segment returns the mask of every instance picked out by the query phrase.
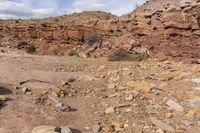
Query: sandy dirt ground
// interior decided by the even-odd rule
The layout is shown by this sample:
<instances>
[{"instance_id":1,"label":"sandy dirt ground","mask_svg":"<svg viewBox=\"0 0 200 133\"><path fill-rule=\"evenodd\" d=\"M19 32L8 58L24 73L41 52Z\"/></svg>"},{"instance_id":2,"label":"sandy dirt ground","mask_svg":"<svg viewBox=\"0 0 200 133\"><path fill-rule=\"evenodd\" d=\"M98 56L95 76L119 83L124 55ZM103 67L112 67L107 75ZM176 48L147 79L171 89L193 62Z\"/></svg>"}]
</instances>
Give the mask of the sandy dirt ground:
<instances>
[{"instance_id":1,"label":"sandy dirt ground","mask_svg":"<svg viewBox=\"0 0 200 133\"><path fill-rule=\"evenodd\" d=\"M101 58L97 59L86 59L74 57L56 56L45 56L29 55L15 51L3 49L0 54L0 95L6 97L6 100L0 100L0 133L30 133L33 128L37 126L44 125L65 126L71 128L73 133L87 133L100 132L104 133L111 132L134 133L162 133L166 132L189 133L199 133L200 119L200 66L198 65L176 63L171 61L159 62L154 59L150 59L140 62L109 62L105 59ZM66 111L63 107L69 107L70 109Z\"/></svg>"}]
</instances>

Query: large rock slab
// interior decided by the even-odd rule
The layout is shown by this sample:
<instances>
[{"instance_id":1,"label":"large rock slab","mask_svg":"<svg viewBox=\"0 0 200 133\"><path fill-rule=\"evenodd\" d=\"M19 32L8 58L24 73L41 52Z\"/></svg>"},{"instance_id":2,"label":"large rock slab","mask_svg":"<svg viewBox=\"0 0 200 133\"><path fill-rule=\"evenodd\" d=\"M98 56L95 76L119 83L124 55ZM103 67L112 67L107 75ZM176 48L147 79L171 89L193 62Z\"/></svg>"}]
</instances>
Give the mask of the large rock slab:
<instances>
[{"instance_id":1,"label":"large rock slab","mask_svg":"<svg viewBox=\"0 0 200 133\"><path fill-rule=\"evenodd\" d=\"M46 125L44 126L39 126L34 128L31 133L60 133L56 131L56 127L54 126Z\"/></svg>"}]
</instances>

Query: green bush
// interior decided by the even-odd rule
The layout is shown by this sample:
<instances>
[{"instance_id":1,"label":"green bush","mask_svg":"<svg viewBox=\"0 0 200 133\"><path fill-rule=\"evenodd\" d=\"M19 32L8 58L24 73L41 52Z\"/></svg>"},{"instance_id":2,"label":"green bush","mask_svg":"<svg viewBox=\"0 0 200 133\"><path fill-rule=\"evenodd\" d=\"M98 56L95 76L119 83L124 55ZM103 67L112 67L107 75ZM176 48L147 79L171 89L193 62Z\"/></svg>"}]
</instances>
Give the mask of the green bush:
<instances>
[{"instance_id":1,"label":"green bush","mask_svg":"<svg viewBox=\"0 0 200 133\"><path fill-rule=\"evenodd\" d=\"M59 18L54 18L54 22L59 22Z\"/></svg>"},{"instance_id":2,"label":"green bush","mask_svg":"<svg viewBox=\"0 0 200 133\"><path fill-rule=\"evenodd\" d=\"M106 15L105 18L105 20L110 20L110 16L108 15Z\"/></svg>"},{"instance_id":3,"label":"green bush","mask_svg":"<svg viewBox=\"0 0 200 133\"><path fill-rule=\"evenodd\" d=\"M71 50L68 52L68 56L77 56L78 54L76 50Z\"/></svg>"},{"instance_id":4,"label":"green bush","mask_svg":"<svg viewBox=\"0 0 200 133\"><path fill-rule=\"evenodd\" d=\"M20 21L19 20L15 20L15 23L19 23Z\"/></svg>"},{"instance_id":5,"label":"green bush","mask_svg":"<svg viewBox=\"0 0 200 133\"><path fill-rule=\"evenodd\" d=\"M26 48L26 52L30 54L34 54L36 51L36 50L35 46L31 45Z\"/></svg>"}]
</instances>

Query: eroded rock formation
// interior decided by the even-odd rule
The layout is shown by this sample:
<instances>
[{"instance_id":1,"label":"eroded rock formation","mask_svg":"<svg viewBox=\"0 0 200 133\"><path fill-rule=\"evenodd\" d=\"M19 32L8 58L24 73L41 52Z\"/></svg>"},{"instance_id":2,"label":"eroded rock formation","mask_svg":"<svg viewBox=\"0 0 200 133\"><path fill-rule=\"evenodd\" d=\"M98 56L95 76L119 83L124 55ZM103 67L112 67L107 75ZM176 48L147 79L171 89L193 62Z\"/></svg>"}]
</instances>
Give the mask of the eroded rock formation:
<instances>
[{"instance_id":1,"label":"eroded rock formation","mask_svg":"<svg viewBox=\"0 0 200 133\"><path fill-rule=\"evenodd\" d=\"M153 55L160 57L172 58L178 61L183 60L187 62L193 62L200 57L200 24L199 20L200 12L200 0L149 0L132 12L120 17L114 17L113 19L107 20L109 18L101 19L97 18L93 19L87 17L81 19L81 15L60 21L60 20L49 21L45 20L41 20L38 22L17 23L13 24L1 22L0 26L1 36L11 37L17 38L17 40L26 41L36 46L41 53L48 53L49 49L55 49L62 52L70 48L81 49L87 38L94 34L101 35L103 40L94 43L92 46L87 47L86 53L93 57L106 56L117 48L124 47L130 50L136 47L146 47L151 53Z\"/></svg>"},{"instance_id":2,"label":"eroded rock formation","mask_svg":"<svg viewBox=\"0 0 200 133\"><path fill-rule=\"evenodd\" d=\"M114 26L110 29L116 32L120 32L122 36L118 37L114 37L111 39L112 45L124 47L128 47L130 49L134 47L145 47L149 49L154 55L167 57L175 59L177 62L182 60L186 62L195 62L196 59L200 58L200 28L199 24L200 6L200 0L152 0L147 2L139 7L134 11L124 16L115 19L110 23Z\"/></svg>"}]
</instances>

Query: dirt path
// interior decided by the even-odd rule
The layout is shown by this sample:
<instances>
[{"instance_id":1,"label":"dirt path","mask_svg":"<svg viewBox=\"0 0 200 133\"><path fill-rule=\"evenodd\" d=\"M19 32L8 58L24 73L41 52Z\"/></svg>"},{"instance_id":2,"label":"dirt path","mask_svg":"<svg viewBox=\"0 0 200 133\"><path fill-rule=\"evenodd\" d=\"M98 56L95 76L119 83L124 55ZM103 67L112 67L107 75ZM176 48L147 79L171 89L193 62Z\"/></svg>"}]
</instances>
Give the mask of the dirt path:
<instances>
[{"instance_id":1,"label":"dirt path","mask_svg":"<svg viewBox=\"0 0 200 133\"><path fill-rule=\"evenodd\" d=\"M61 71L59 70L60 66L67 65L72 65L74 64L78 66L83 64L85 62L79 60L75 61L74 58L67 59L63 57L52 57L48 56L44 57L15 54L11 54L1 54L0 63L0 79L2 87L0 90L1 94L8 95L9 99L4 105L1 109L0 118L0 132L21 133L30 133L33 127L39 125L49 125L47 124L68 126L77 129L76 133L79 133L78 129L83 130L87 123L85 120L89 117L84 114L86 113L87 105L91 103L91 99L80 95L75 98L62 99L52 96L54 95L48 97L54 97L57 101L61 101L67 105L70 105L75 110L67 113L58 111L56 107L39 105L33 103L33 98L49 90L53 86L58 83L62 80L67 81L71 79L78 79L77 83L78 82L92 82L97 79L90 73L77 70L72 72L69 70ZM27 95L20 92L21 90L13 89L17 87L21 88L23 87L27 87L31 88L31 94ZM20 81L29 81L21 86L20 85ZM58 70L54 69L58 68Z\"/></svg>"}]
</instances>

